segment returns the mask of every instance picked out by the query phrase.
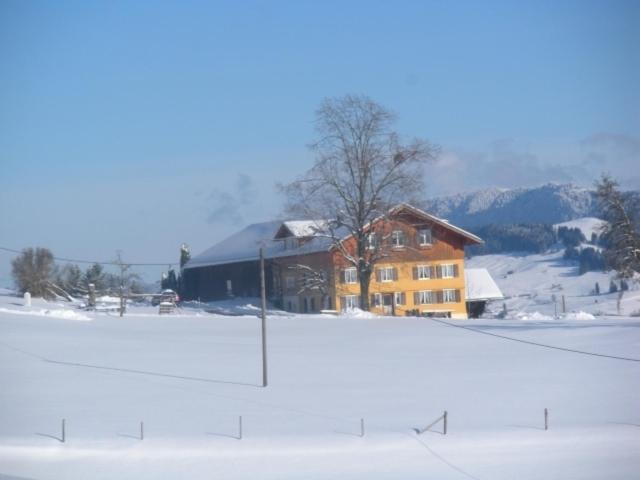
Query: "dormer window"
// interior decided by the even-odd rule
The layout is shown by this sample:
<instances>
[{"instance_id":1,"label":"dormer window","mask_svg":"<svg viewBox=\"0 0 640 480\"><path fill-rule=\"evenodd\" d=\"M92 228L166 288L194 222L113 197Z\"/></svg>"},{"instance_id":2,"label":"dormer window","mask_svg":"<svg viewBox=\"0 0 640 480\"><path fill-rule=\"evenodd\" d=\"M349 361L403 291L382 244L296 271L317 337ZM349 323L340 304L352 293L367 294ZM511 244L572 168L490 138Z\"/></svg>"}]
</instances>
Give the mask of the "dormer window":
<instances>
[{"instance_id":1,"label":"dormer window","mask_svg":"<svg viewBox=\"0 0 640 480\"><path fill-rule=\"evenodd\" d=\"M285 248L286 250L290 250L297 249L299 246L299 239L295 237L286 237L285 240Z\"/></svg>"},{"instance_id":2,"label":"dormer window","mask_svg":"<svg viewBox=\"0 0 640 480\"><path fill-rule=\"evenodd\" d=\"M403 231L401 230L394 230L392 233L391 237L392 247L395 248L400 248L404 247L406 243L405 240L405 235Z\"/></svg>"},{"instance_id":3,"label":"dormer window","mask_svg":"<svg viewBox=\"0 0 640 480\"><path fill-rule=\"evenodd\" d=\"M417 233L417 237L418 243L421 246L427 246L432 245L433 242L432 233L431 229L426 228L424 229L419 229Z\"/></svg>"}]
</instances>

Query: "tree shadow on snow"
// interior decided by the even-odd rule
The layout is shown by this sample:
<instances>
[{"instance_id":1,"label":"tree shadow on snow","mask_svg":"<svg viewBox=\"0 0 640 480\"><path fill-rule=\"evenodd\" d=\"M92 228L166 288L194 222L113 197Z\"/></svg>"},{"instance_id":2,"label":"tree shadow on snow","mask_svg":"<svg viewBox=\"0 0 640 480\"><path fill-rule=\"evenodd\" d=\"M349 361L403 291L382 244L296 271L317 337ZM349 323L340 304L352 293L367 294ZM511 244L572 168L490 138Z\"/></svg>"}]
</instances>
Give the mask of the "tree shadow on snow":
<instances>
[{"instance_id":1,"label":"tree shadow on snow","mask_svg":"<svg viewBox=\"0 0 640 480\"><path fill-rule=\"evenodd\" d=\"M62 443L63 442L62 438L51 434L42 433L36 432L35 435L36 435L52 439L56 440Z\"/></svg>"},{"instance_id":2,"label":"tree shadow on snow","mask_svg":"<svg viewBox=\"0 0 640 480\"><path fill-rule=\"evenodd\" d=\"M540 430L544 431L545 430L544 427L535 426L531 425L508 425L508 427L523 429L527 429Z\"/></svg>"},{"instance_id":3,"label":"tree shadow on snow","mask_svg":"<svg viewBox=\"0 0 640 480\"><path fill-rule=\"evenodd\" d=\"M222 437L234 439L239 440L241 440L241 437L239 435L235 435L223 433L211 432L205 432L206 435Z\"/></svg>"}]
</instances>

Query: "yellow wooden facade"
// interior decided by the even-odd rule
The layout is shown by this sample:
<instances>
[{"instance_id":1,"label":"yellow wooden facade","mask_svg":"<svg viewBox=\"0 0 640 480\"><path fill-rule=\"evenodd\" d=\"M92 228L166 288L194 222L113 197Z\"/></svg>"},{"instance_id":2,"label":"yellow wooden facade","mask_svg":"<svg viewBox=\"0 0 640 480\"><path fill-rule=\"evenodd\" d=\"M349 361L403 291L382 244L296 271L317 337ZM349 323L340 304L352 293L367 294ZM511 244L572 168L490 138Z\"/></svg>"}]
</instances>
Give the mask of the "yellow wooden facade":
<instances>
[{"instance_id":1,"label":"yellow wooden facade","mask_svg":"<svg viewBox=\"0 0 640 480\"><path fill-rule=\"evenodd\" d=\"M426 257L424 261L410 262L402 262L384 261L376 265L376 269L391 268L397 269L397 280L382 280L374 274L371 279L369 290L370 296L376 299L370 298L371 311L379 314L404 316L412 314L442 316L467 319L467 314L465 300L464 259L429 261ZM348 296L359 298L360 293L359 283L342 283L338 282L335 289L334 302L338 309L346 309L345 301ZM456 265L455 276L446 278L414 278L414 269L424 267L433 267L434 271L446 265ZM338 270L335 275L343 275ZM444 294L445 290L453 293Z\"/></svg>"},{"instance_id":2,"label":"yellow wooden facade","mask_svg":"<svg viewBox=\"0 0 640 480\"><path fill-rule=\"evenodd\" d=\"M389 239L394 232L401 232L406 242L402 245L388 247L383 258L376 262L369 286L370 310L375 313L400 316L411 315L439 316L455 318L467 318L465 298L464 263L464 245L481 243L480 239L450 224L411 207L405 206L375 227L382 237ZM282 279L283 306L287 311L308 312L322 310L345 310L359 306L360 287L355 268L347 262L339 251L333 250L280 260ZM293 263L309 265L314 271L325 271L328 279L326 293L310 291L298 294L300 282L304 272L291 270ZM431 242L422 243L417 240L419 233L426 229L431 233ZM344 244L346 250L354 250L354 240L345 239Z\"/></svg>"}]
</instances>

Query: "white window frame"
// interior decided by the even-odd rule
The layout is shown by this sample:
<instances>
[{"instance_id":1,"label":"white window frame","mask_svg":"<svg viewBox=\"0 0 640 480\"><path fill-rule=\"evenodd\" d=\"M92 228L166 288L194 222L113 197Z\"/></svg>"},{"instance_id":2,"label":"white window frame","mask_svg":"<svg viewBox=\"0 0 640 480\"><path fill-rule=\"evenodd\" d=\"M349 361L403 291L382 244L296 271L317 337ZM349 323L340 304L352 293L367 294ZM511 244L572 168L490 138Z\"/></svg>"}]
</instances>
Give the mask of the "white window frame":
<instances>
[{"instance_id":1,"label":"white window frame","mask_svg":"<svg viewBox=\"0 0 640 480\"><path fill-rule=\"evenodd\" d=\"M431 229L430 228L427 228L423 229L419 229L418 232L418 242L420 246L428 246L433 244L433 233ZM427 241L427 237L429 240L431 241Z\"/></svg>"},{"instance_id":2,"label":"white window frame","mask_svg":"<svg viewBox=\"0 0 640 480\"><path fill-rule=\"evenodd\" d=\"M454 289L444 289L443 292L443 303L457 303L456 300L456 290Z\"/></svg>"},{"instance_id":3,"label":"white window frame","mask_svg":"<svg viewBox=\"0 0 640 480\"><path fill-rule=\"evenodd\" d=\"M291 289L295 288L295 277L291 275L287 275L289 276L285 276L285 289Z\"/></svg>"},{"instance_id":4,"label":"white window frame","mask_svg":"<svg viewBox=\"0 0 640 480\"><path fill-rule=\"evenodd\" d=\"M406 301L406 294L405 297L405 302L402 302L402 296L403 292L394 292L394 305L401 306L405 305Z\"/></svg>"},{"instance_id":5,"label":"white window frame","mask_svg":"<svg viewBox=\"0 0 640 480\"><path fill-rule=\"evenodd\" d=\"M386 283L395 281L394 280L394 267L381 267L380 270L380 282Z\"/></svg>"},{"instance_id":6,"label":"white window frame","mask_svg":"<svg viewBox=\"0 0 640 480\"><path fill-rule=\"evenodd\" d=\"M357 282L357 270L355 267L352 267L344 269L344 283L347 284L356 284Z\"/></svg>"},{"instance_id":7,"label":"white window frame","mask_svg":"<svg viewBox=\"0 0 640 480\"><path fill-rule=\"evenodd\" d=\"M418 280L428 280L432 278L431 275L431 267L428 265L418 265L417 268L417 276Z\"/></svg>"},{"instance_id":8,"label":"white window frame","mask_svg":"<svg viewBox=\"0 0 640 480\"><path fill-rule=\"evenodd\" d=\"M372 250L376 249L378 243L378 239L376 233L368 233L366 237L366 247L368 250Z\"/></svg>"},{"instance_id":9,"label":"white window frame","mask_svg":"<svg viewBox=\"0 0 640 480\"><path fill-rule=\"evenodd\" d=\"M348 295L344 296L344 301L345 305L343 305L343 309L348 310L352 309L359 308L359 302L360 298L359 295Z\"/></svg>"},{"instance_id":10,"label":"white window frame","mask_svg":"<svg viewBox=\"0 0 640 480\"><path fill-rule=\"evenodd\" d=\"M404 248L406 245L406 236L404 231L402 230L394 230L391 235L392 245L393 248ZM399 243L401 239L402 243Z\"/></svg>"},{"instance_id":11,"label":"white window frame","mask_svg":"<svg viewBox=\"0 0 640 480\"><path fill-rule=\"evenodd\" d=\"M378 293L374 293L373 295L374 297L374 301L372 306L376 307L380 307L383 306L382 294Z\"/></svg>"},{"instance_id":12,"label":"white window frame","mask_svg":"<svg viewBox=\"0 0 640 480\"><path fill-rule=\"evenodd\" d=\"M440 266L441 270L441 274L442 278L454 278L455 274L455 271L454 264L441 264Z\"/></svg>"},{"instance_id":13,"label":"white window frame","mask_svg":"<svg viewBox=\"0 0 640 480\"><path fill-rule=\"evenodd\" d=\"M426 305L433 304L437 303L437 297L435 291L431 290L427 290L423 291L419 291L419 303L422 305Z\"/></svg>"}]
</instances>

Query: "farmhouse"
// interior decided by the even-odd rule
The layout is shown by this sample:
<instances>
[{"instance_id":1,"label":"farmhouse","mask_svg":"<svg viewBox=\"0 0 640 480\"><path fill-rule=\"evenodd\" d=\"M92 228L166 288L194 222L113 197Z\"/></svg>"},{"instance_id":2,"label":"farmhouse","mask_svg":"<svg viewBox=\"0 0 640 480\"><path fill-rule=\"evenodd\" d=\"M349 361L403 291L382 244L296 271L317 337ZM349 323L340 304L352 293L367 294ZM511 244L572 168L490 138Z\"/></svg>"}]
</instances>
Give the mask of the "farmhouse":
<instances>
[{"instance_id":1,"label":"farmhouse","mask_svg":"<svg viewBox=\"0 0 640 480\"><path fill-rule=\"evenodd\" d=\"M210 248L188 262L183 271L185 298L205 301L239 297L258 297L260 292L259 249L264 251L267 298L277 307L294 312L316 312L322 310L344 310L359 307L360 291L357 269L346 259L356 251L356 240L345 231L327 235L328 221L278 221L253 224ZM465 302L464 248L468 245L483 243L479 237L408 204L401 204L390 210L387 215L370 224L367 242L368 254L380 257L374 265L369 290L371 311L391 315L407 315L412 314L458 318L468 318ZM336 247L331 236L341 238L341 248Z\"/></svg>"}]
</instances>

